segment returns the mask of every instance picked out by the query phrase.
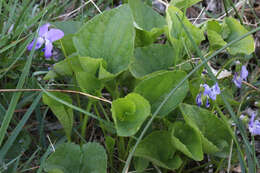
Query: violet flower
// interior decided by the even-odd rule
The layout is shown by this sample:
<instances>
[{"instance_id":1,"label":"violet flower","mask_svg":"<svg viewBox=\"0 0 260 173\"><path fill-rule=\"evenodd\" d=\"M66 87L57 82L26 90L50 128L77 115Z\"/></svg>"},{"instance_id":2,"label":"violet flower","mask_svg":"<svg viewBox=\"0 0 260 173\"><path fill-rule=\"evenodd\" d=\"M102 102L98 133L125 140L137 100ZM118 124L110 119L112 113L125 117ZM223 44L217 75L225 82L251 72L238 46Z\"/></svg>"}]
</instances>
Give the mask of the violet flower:
<instances>
[{"instance_id":1,"label":"violet flower","mask_svg":"<svg viewBox=\"0 0 260 173\"><path fill-rule=\"evenodd\" d=\"M221 92L219 87L217 82L214 86L210 87L206 84L204 84L202 85L204 89L203 96L207 97L206 98L206 107L208 108L210 105L208 98L209 100L209 98L213 100L216 100L216 96ZM202 99L201 92L197 95L196 99L197 105L200 106L202 105Z\"/></svg>"},{"instance_id":2,"label":"violet flower","mask_svg":"<svg viewBox=\"0 0 260 173\"><path fill-rule=\"evenodd\" d=\"M251 118L248 125L249 127L249 132L253 135L260 135L260 122L258 120L254 120L256 116L256 113L252 113Z\"/></svg>"},{"instance_id":3,"label":"violet flower","mask_svg":"<svg viewBox=\"0 0 260 173\"><path fill-rule=\"evenodd\" d=\"M248 73L247 68L246 70L246 66L243 65L241 69L241 71L239 77L237 72L236 72L233 78L233 81L235 85L239 88L241 88L242 82L242 81L247 79Z\"/></svg>"},{"instance_id":4,"label":"violet flower","mask_svg":"<svg viewBox=\"0 0 260 173\"><path fill-rule=\"evenodd\" d=\"M57 40L61 39L64 35L63 31L62 31L58 29L49 29L50 24L48 23L47 23L43 25L39 28L38 38L37 39L32 41L28 46L27 49L30 50L32 49L35 42L36 40L36 44L35 48L36 50L42 47L43 44L45 44L44 53L45 56L48 60L52 55L52 51L53 47L52 43Z\"/></svg>"},{"instance_id":5,"label":"violet flower","mask_svg":"<svg viewBox=\"0 0 260 173\"><path fill-rule=\"evenodd\" d=\"M202 104L201 92L197 95L196 99L197 105L200 107Z\"/></svg>"}]
</instances>

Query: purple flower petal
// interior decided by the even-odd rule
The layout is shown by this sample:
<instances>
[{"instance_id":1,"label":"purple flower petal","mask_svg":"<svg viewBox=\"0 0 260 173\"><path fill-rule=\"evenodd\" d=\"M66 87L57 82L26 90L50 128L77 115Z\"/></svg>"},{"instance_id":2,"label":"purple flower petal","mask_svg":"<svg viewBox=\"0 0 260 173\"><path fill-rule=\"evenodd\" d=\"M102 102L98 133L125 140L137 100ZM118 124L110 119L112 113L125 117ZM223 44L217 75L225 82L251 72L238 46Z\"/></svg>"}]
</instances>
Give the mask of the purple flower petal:
<instances>
[{"instance_id":1,"label":"purple flower petal","mask_svg":"<svg viewBox=\"0 0 260 173\"><path fill-rule=\"evenodd\" d=\"M43 37L48 31L48 29L50 25L51 24L47 23L43 25L39 28L39 33L38 33L40 37Z\"/></svg>"},{"instance_id":2,"label":"purple flower petal","mask_svg":"<svg viewBox=\"0 0 260 173\"><path fill-rule=\"evenodd\" d=\"M45 53L44 54L47 59L48 59L52 56L52 52L53 46L51 42L47 40L46 39L45 46Z\"/></svg>"},{"instance_id":3,"label":"purple flower petal","mask_svg":"<svg viewBox=\"0 0 260 173\"><path fill-rule=\"evenodd\" d=\"M246 80L248 75L248 70L247 72L246 66L243 65L240 73L240 77L244 80Z\"/></svg>"},{"instance_id":4,"label":"purple flower petal","mask_svg":"<svg viewBox=\"0 0 260 173\"><path fill-rule=\"evenodd\" d=\"M203 104L202 103L201 92L197 95L196 100L196 102L199 107Z\"/></svg>"},{"instance_id":5,"label":"purple flower petal","mask_svg":"<svg viewBox=\"0 0 260 173\"><path fill-rule=\"evenodd\" d=\"M62 31L58 29L49 29L51 30L46 33L46 37L45 38L50 41L53 42L62 38L64 35L63 31Z\"/></svg>"},{"instance_id":6,"label":"purple flower petal","mask_svg":"<svg viewBox=\"0 0 260 173\"><path fill-rule=\"evenodd\" d=\"M44 39L42 37L38 37L37 40L35 47L35 50L39 49L43 44L44 43ZM35 42L35 40L33 41L28 45L27 49L30 50L32 49Z\"/></svg>"},{"instance_id":7,"label":"purple flower petal","mask_svg":"<svg viewBox=\"0 0 260 173\"><path fill-rule=\"evenodd\" d=\"M203 96L204 95L205 96L210 94L211 93L211 89L210 88L207 84L203 84L204 90Z\"/></svg>"},{"instance_id":8,"label":"purple flower petal","mask_svg":"<svg viewBox=\"0 0 260 173\"><path fill-rule=\"evenodd\" d=\"M207 108L211 106L210 105L208 97L207 96L206 102L206 106Z\"/></svg>"},{"instance_id":9,"label":"purple flower petal","mask_svg":"<svg viewBox=\"0 0 260 173\"><path fill-rule=\"evenodd\" d=\"M233 78L233 81L235 85L239 88L241 88L242 82L242 78L241 77L237 75L237 74L236 72Z\"/></svg>"},{"instance_id":10,"label":"purple flower petal","mask_svg":"<svg viewBox=\"0 0 260 173\"><path fill-rule=\"evenodd\" d=\"M256 113L253 112L250 119L249 123L249 127L252 127L253 125L256 114Z\"/></svg>"},{"instance_id":11,"label":"purple flower petal","mask_svg":"<svg viewBox=\"0 0 260 173\"><path fill-rule=\"evenodd\" d=\"M217 82L212 88L212 91L217 95L221 93L220 89Z\"/></svg>"}]
</instances>

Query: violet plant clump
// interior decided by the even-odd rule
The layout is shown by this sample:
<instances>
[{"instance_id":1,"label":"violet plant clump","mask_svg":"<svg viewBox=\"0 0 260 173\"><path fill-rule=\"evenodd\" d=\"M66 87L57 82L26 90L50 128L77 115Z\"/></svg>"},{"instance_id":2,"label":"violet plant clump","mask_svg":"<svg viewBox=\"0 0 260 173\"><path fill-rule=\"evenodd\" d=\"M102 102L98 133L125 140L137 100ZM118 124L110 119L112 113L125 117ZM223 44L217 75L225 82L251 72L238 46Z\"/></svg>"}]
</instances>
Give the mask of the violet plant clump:
<instances>
[{"instance_id":1,"label":"violet plant clump","mask_svg":"<svg viewBox=\"0 0 260 173\"><path fill-rule=\"evenodd\" d=\"M203 96L206 97L206 106L208 109L209 105L210 107L209 98L213 100L216 100L216 96L220 94L221 93L220 89L218 85L218 83L216 83L216 84L211 87L210 87L206 84L204 84L202 85L204 89ZM202 104L202 96L201 92L197 95L196 100L196 102L198 106L201 106Z\"/></svg>"},{"instance_id":2,"label":"violet plant clump","mask_svg":"<svg viewBox=\"0 0 260 173\"><path fill-rule=\"evenodd\" d=\"M45 44L45 48L41 49L44 51L44 56L48 59L52 56L53 42L58 40L62 38L64 35L63 31L59 29L53 29L53 28L49 30L50 25L48 22L40 27L37 39L32 41L28 46L27 48L29 51L32 50L33 46L36 40L36 44L35 48L36 50L41 48L43 44Z\"/></svg>"},{"instance_id":3,"label":"violet plant clump","mask_svg":"<svg viewBox=\"0 0 260 173\"><path fill-rule=\"evenodd\" d=\"M236 72L233 78L233 81L235 85L239 88L241 88L242 85L242 81L245 81L247 79L248 73L248 72L245 65L243 65L240 72L240 74L239 76L237 72Z\"/></svg>"}]
</instances>

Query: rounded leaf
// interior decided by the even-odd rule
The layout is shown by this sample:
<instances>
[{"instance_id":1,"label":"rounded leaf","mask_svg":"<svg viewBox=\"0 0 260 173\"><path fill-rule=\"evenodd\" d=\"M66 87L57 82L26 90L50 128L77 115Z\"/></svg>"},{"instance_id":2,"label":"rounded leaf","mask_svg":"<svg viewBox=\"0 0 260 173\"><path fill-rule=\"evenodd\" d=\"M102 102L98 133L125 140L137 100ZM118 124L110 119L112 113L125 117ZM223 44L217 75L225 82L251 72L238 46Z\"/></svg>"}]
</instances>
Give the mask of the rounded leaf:
<instances>
[{"instance_id":1,"label":"rounded leaf","mask_svg":"<svg viewBox=\"0 0 260 173\"><path fill-rule=\"evenodd\" d=\"M135 134L139 129L144 121L150 114L150 105L148 101L144 98L138 94L134 93L130 93L126 97L117 99L112 102L112 116L119 136L130 136Z\"/></svg>"}]
</instances>

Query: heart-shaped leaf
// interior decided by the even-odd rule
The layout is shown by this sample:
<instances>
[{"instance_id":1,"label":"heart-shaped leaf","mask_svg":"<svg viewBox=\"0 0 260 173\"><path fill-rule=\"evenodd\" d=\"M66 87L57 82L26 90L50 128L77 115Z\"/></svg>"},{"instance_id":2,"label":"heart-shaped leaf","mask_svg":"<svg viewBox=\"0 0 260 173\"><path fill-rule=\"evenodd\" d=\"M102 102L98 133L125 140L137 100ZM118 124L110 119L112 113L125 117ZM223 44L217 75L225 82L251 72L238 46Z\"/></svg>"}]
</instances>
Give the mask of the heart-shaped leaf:
<instances>
[{"instance_id":1,"label":"heart-shaped leaf","mask_svg":"<svg viewBox=\"0 0 260 173\"><path fill-rule=\"evenodd\" d=\"M223 121L209 111L205 109L199 107L186 104L180 104L180 108L184 118L187 124L196 129L199 130L202 136L203 148L204 152L209 153L214 153L215 155L223 157L228 156L230 148L230 144L232 137L229 132Z\"/></svg>"},{"instance_id":2,"label":"heart-shaped leaf","mask_svg":"<svg viewBox=\"0 0 260 173\"><path fill-rule=\"evenodd\" d=\"M166 168L172 170L179 168L181 165L182 161L178 155L176 155L176 150L173 145L171 141L171 136L170 132L164 131L154 131L142 140L138 146L136 150L134 155L138 157L141 157L146 159L161 167Z\"/></svg>"},{"instance_id":3,"label":"heart-shaped leaf","mask_svg":"<svg viewBox=\"0 0 260 173\"><path fill-rule=\"evenodd\" d=\"M172 131L172 142L175 148L183 153L187 156L195 160L199 161L203 159L203 155L201 138L199 133L193 128L187 124L182 122L176 122L173 124Z\"/></svg>"},{"instance_id":4,"label":"heart-shaped leaf","mask_svg":"<svg viewBox=\"0 0 260 173\"><path fill-rule=\"evenodd\" d=\"M105 12L95 17L86 23L75 35L73 39L74 44L77 51L80 56L88 56L94 58L103 58L107 63L107 71L113 74L117 74L127 69L130 61L130 58L133 57L134 45L134 40L135 32L133 24L133 19L130 8L126 4L119 7Z\"/></svg>"},{"instance_id":5,"label":"heart-shaped leaf","mask_svg":"<svg viewBox=\"0 0 260 173\"><path fill-rule=\"evenodd\" d=\"M144 98L138 94L134 93L129 93L126 97L117 99L112 102L112 116L117 130L117 134L120 136L131 136L135 134L139 129L144 121L150 114L150 105L148 101Z\"/></svg>"},{"instance_id":6,"label":"heart-shaped leaf","mask_svg":"<svg viewBox=\"0 0 260 173\"><path fill-rule=\"evenodd\" d=\"M151 108L153 114L155 111L162 102L170 92L173 89L179 84L186 75L186 73L182 71L159 71L161 72L157 72L147 75L144 80L141 81L136 87L134 91L138 93L148 100L151 105ZM165 116L170 112L176 108L183 100L185 98L187 93L188 93L189 87L188 81L185 81L169 98L168 100L161 109L158 114L160 116Z\"/></svg>"}]
</instances>

